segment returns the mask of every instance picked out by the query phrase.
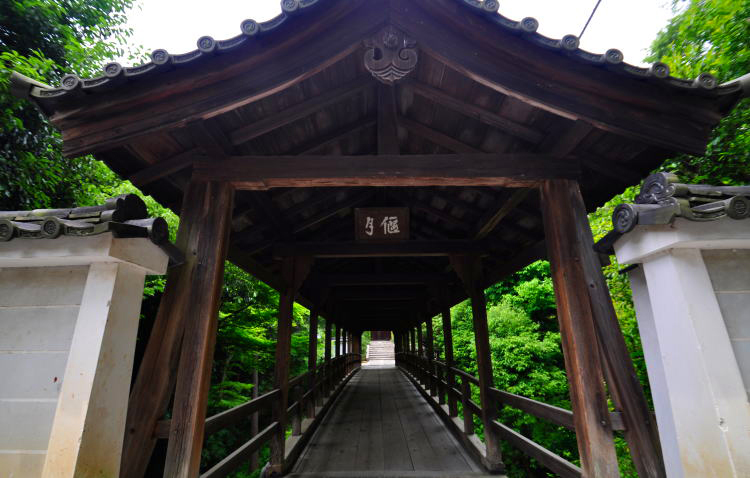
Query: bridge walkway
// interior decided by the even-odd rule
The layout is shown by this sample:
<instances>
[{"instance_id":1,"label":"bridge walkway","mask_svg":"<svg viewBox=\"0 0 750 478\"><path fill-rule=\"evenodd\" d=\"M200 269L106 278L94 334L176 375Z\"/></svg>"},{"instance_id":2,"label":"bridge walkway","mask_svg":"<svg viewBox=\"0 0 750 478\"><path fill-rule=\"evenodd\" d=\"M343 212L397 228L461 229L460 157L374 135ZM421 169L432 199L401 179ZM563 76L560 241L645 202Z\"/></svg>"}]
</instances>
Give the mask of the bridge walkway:
<instances>
[{"instance_id":1,"label":"bridge walkway","mask_svg":"<svg viewBox=\"0 0 750 478\"><path fill-rule=\"evenodd\" d=\"M435 412L400 370L393 365L364 365L361 371L351 379L300 457L290 476L294 478L391 478L432 477L449 478L487 476L451 434Z\"/></svg>"}]
</instances>

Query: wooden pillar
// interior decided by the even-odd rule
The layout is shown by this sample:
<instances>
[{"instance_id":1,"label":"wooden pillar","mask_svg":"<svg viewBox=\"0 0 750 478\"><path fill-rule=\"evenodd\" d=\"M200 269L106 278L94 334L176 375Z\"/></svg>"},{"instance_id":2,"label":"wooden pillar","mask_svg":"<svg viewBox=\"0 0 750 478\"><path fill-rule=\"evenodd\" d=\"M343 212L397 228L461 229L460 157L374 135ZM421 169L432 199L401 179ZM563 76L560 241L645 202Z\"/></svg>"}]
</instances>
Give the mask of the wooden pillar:
<instances>
[{"instance_id":1,"label":"wooden pillar","mask_svg":"<svg viewBox=\"0 0 750 478\"><path fill-rule=\"evenodd\" d=\"M325 334L324 356L325 366L326 381L325 384L325 391L326 397L330 392L330 387L331 359L332 325L332 321L326 317Z\"/></svg>"},{"instance_id":2,"label":"wooden pillar","mask_svg":"<svg viewBox=\"0 0 750 478\"><path fill-rule=\"evenodd\" d=\"M583 207L577 182L568 180L549 180L541 185L541 197L547 247L555 289L562 344L570 390L574 421L584 477L617 477L619 474L603 381L603 375L594 320L583 262L586 254L580 242L584 227L577 219L573 209ZM590 235L590 230L586 227L586 233Z\"/></svg>"},{"instance_id":3,"label":"wooden pillar","mask_svg":"<svg viewBox=\"0 0 750 478\"><path fill-rule=\"evenodd\" d=\"M428 374L428 386L430 395L433 396L437 395L436 382L432 375L435 371L434 364L434 335L432 318L428 318L425 322L426 330L426 350Z\"/></svg>"},{"instance_id":4,"label":"wooden pillar","mask_svg":"<svg viewBox=\"0 0 750 478\"><path fill-rule=\"evenodd\" d=\"M283 474L285 450L285 436L287 421L287 410L289 399L289 373L291 357L291 342L293 306L296 294L310 270L312 259L305 257L292 257L283 258L282 272L286 286L284 290L280 291L274 376L274 388L280 390L279 399L274 402L273 413L273 420L279 424L270 441L270 448L269 473Z\"/></svg>"},{"instance_id":5,"label":"wooden pillar","mask_svg":"<svg viewBox=\"0 0 750 478\"><path fill-rule=\"evenodd\" d=\"M595 327L600 346L599 353L604 360L605 376L615 408L622 411L626 429L624 434L639 476L643 478L666 478L666 472L657 428L629 352L627 348L605 279L601 269L601 263L593 248L593 237L580 190L577 185L568 184L567 188L570 201L570 211L574 217L578 236L575 243L580 250Z\"/></svg>"},{"instance_id":6,"label":"wooden pillar","mask_svg":"<svg viewBox=\"0 0 750 478\"><path fill-rule=\"evenodd\" d=\"M409 328L410 344L410 353L412 354L416 354L417 352L416 339L416 330L415 328L411 328L410 330Z\"/></svg>"},{"instance_id":7,"label":"wooden pillar","mask_svg":"<svg viewBox=\"0 0 750 478\"><path fill-rule=\"evenodd\" d=\"M225 214L210 214L204 207L205 198L211 194L206 185L191 184L184 195L176 246L185 253L186 259L182 265L169 269L164 293L159 304L159 308L136 379L130 394L120 473L122 478L139 478L143 476L149 463L156 441L153 434L157 421L163 417L174 389L184 329L186 307L190 306L192 280L199 266L199 257L189 251L201 251L206 254L205 241L221 240L223 236ZM216 189L215 184L210 190ZM232 208L225 204L226 209Z\"/></svg>"},{"instance_id":8,"label":"wooden pillar","mask_svg":"<svg viewBox=\"0 0 750 478\"><path fill-rule=\"evenodd\" d=\"M316 393L314 390L316 382L317 353L318 347L318 309L316 305L310 312L309 329L308 354L309 390L313 390L313 392L308 401L308 405L307 416L312 419L315 415Z\"/></svg>"},{"instance_id":9,"label":"wooden pillar","mask_svg":"<svg viewBox=\"0 0 750 478\"><path fill-rule=\"evenodd\" d=\"M341 328L337 323L336 326L335 347L335 357L338 358L341 354Z\"/></svg>"},{"instance_id":10,"label":"wooden pillar","mask_svg":"<svg viewBox=\"0 0 750 478\"><path fill-rule=\"evenodd\" d=\"M420 357L424 357L424 346L423 335L422 324L421 322L416 326L417 332L417 339L418 353Z\"/></svg>"},{"instance_id":11,"label":"wooden pillar","mask_svg":"<svg viewBox=\"0 0 750 478\"><path fill-rule=\"evenodd\" d=\"M493 399L489 389L493 386L493 376L487 317L486 299L484 294L481 262L481 258L475 254L468 256L451 256L451 264L463 283L471 300L476 349L482 418L484 429L486 450L485 465L495 472L503 469L499 438L493 424L497 414L498 405Z\"/></svg>"},{"instance_id":12,"label":"wooden pillar","mask_svg":"<svg viewBox=\"0 0 750 478\"><path fill-rule=\"evenodd\" d=\"M181 214L195 225L195 234L190 234L185 256L190 258L191 266L185 272L188 276L179 282L181 292L179 300L187 303L178 309L184 316L184 330L178 370L164 476L172 478L193 478L198 476L204 433L204 426L217 326L217 317L223 280L224 264L227 252L234 192L230 184L207 182L189 184Z\"/></svg>"},{"instance_id":13,"label":"wooden pillar","mask_svg":"<svg viewBox=\"0 0 750 478\"><path fill-rule=\"evenodd\" d=\"M444 340L445 358L445 362L447 370L447 374L446 381L449 387L448 398L448 403L449 413L451 417L456 417L458 413L456 396L451 391L456 388L455 380L455 376L450 369L454 366L453 343L452 330L451 313L450 308L443 301L442 312L442 320Z\"/></svg>"},{"instance_id":14,"label":"wooden pillar","mask_svg":"<svg viewBox=\"0 0 750 478\"><path fill-rule=\"evenodd\" d=\"M259 397L259 375L257 369L253 369L252 378L253 382L252 399L255 399ZM252 413L251 422L251 434L254 438L260 431L259 424L259 412ZM249 469L251 474L260 467L259 452L257 451L251 455Z\"/></svg>"}]
</instances>

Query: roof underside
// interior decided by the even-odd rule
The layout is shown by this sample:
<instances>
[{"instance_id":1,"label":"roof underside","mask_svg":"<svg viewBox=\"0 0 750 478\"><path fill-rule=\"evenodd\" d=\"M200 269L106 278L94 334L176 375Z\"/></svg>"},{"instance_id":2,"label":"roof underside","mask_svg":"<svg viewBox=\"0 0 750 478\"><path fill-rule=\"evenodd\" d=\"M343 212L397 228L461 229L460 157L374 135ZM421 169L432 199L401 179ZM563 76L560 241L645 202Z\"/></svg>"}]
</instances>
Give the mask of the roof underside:
<instances>
[{"instance_id":1,"label":"roof underside","mask_svg":"<svg viewBox=\"0 0 750 478\"><path fill-rule=\"evenodd\" d=\"M663 76L662 69L640 69L624 64L615 52L595 56L575 48L570 39L550 40L530 31L533 22L514 23L484 8L484 3L452 0L311 0L282 2L288 12L264 26L243 23L246 34L223 43L201 40L201 49L182 57L155 55L155 62L135 71L111 68L106 79L79 81L64 92L35 86L30 94L63 132L68 155L92 152L125 178L131 178L142 190L178 212L196 153L216 162L216 169L230 156L300 156L375 155L386 152L408 155L544 153L581 166L579 179L586 204L591 210L646 175L674 152L698 153L703 149L711 129L742 95L742 84L718 86L707 76L694 83ZM350 243L354 236L353 208L400 206L411 208L411 240L481 244L486 285L545 255L539 195L532 189L479 186L408 186L395 182L393 187L303 187L237 191L229 259L276 288L280 285L279 243ZM435 291L446 284L451 303L466 296L445 255L422 254L396 257L320 257L301 291L306 306L328 295L324 313L359 329L399 329L421 313L436 313ZM377 81L364 66L365 42L389 24L416 41L419 58L416 68L392 88Z\"/></svg>"}]
</instances>

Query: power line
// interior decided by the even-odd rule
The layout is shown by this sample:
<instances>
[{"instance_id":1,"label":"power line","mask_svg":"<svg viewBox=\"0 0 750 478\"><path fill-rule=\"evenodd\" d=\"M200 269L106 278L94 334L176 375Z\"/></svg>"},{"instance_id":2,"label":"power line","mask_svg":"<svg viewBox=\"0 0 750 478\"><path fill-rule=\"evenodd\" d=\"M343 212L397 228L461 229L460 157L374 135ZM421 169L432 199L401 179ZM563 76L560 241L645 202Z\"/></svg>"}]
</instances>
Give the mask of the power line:
<instances>
[{"instance_id":1,"label":"power line","mask_svg":"<svg viewBox=\"0 0 750 478\"><path fill-rule=\"evenodd\" d=\"M578 38L580 40L589 25L597 10L602 1L603 0L597 0L597 2L593 9L593 10L582 30Z\"/></svg>"}]
</instances>

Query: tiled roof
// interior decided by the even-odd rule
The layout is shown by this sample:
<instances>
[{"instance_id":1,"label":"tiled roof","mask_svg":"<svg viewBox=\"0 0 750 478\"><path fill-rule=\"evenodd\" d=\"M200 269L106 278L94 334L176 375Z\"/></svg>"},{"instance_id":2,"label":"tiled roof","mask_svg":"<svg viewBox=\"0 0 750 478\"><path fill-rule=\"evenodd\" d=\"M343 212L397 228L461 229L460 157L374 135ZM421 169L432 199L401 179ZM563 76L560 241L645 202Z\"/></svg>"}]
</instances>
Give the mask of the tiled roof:
<instances>
[{"instance_id":1,"label":"tiled roof","mask_svg":"<svg viewBox=\"0 0 750 478\"><path fill-rule=\"evenodd\" d=\"M0 241L8 241L16 239L53 239L63 236L84 237L111 232L116 238L147 238L160 247L168 254L173 263L183 262L183 256L169 241L169 229L166 221L162 217L149 218L145 203L137 195L129 194L108 199L104 204L96 206L59 209L42 209L26 211L0 211Z\"/></svg>"},{"instance_id":2,"label":"tiled roof","mask_svg":"<svg viewBox=\"0 0 750 478\"><path fill-rule=\"evenodd\" d=\"M224 40L216 40L209 36L199 37L196 50L180 54L172 54L162 49L155 50L151 55L151 61L142 65L126 67L114 62L106 65L100 76L84 79L72 74L65 75L58 87L51 87L14 73L12 80L14 94L33 98L41 102L58 99L81 92L90 93L106 92L121 84L143 80L159 72L171 69L178 69L207 57L235 50L250 42L279 28L293 18L316 8L321 8L342 0L282 0L281 5L282 13L265 23L247 19L240 23L240 35ZM621 51L612 48L601 54L589 52L579 48L579 39L574 35L567 35L560 39L553 39L537 33L539 22L530 16L516 22L498 13L499 4L497 0L454 0L494 23L501 29L522 37L532 44L563 54L578 62L607 69L632 78L658 82L677 89L703 94L710 92L719 93L733 93L740 90L743 96L750 96L750 74L719 86L716 77L704 72L694 79L684 79L672 77L668 65L658 62L646 68L626 63Z\"/></svg>"},{"instance_id":3,"label":"tiled roof","mask_svg":"<svg viewBox=\"0 0 750 478\"><path fill-rule=\"evenodd\" d=\"M678 217L693 221L707 221L716 220L726 217L737 220L750 218L750 186L720 186L683 184L674 173L657 173L648 177L644 182L634 204L619 204L612 214L613 230L597 243L596 248L599 252L610 253L616 240L639 225L663 225L670 224Z\"/></svg>"}]
</instances>

